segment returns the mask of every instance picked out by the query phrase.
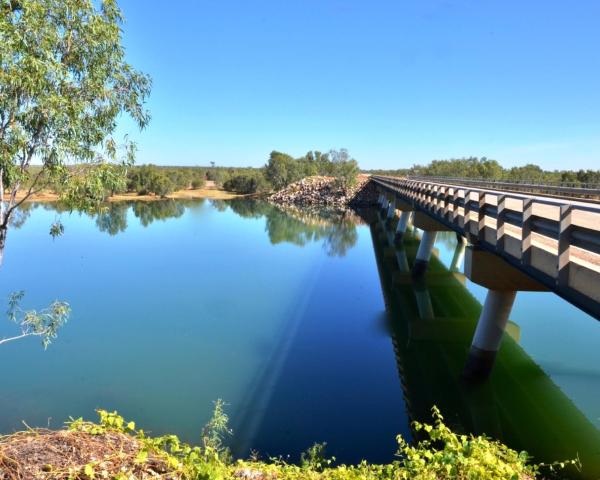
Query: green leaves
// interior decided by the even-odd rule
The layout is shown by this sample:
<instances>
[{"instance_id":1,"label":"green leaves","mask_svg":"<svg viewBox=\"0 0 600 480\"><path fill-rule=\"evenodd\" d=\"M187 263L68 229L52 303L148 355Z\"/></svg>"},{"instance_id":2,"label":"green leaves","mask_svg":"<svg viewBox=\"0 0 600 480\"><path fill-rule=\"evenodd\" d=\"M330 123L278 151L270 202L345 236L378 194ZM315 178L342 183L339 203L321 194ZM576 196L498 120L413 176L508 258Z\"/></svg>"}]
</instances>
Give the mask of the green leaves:
<instances>
[{"instance_id":1,"label":"green leaves","mask_svg":"<svg viewBox=\"0 0 600 480\"><path fill-rule=\"evenodd\" d=\"M525 452L518 453L499 443L482 436L457 435L445 425L441 414L437 408L433 409L433 425L415 422L414 427L417 432L426 433L425 438L410 445L399 435L398 440L400 459L383 466L362 461L356 465L335 465L335 458L326 458L325 453L325 444L315 444L303 454L299 465L290 464L281 458L273 458L261 462L255 454L250 460L229 461L221 452L223 436L231 433L227 426L228 420L223 408L225 403L218 399L212 417L203 431L203 444L200 448L181 442L175 434L156 437L147 437L141 429L136 431L134 422L127 422L115 412L98 411L101 420L98 424L77 419L70 422L69 430L95 435L109 434L114 439L114 433L135 436L138 448L127 467L121 466L117 478L146 478L139 472L160 472L166 478L195 479L233 479L237 478L275 480L402 480L441 480L445 479L494 480L532 480L540 477L539 466L527 464L529 458ZM82 473L88 478L103 478L102 461L88 463L82 467ZM552 471L566 467L575 462L558 462L549 466Z\"/></svg>"},{"instance_id":2,"label":"green leaves","mask_svg":"<svg viewBox=\"0 0 600 480\"><path fill-rule=\"evenodd\" d=\"M33 310L23 311L20 307L20 303L24 296L24 291L12 293L9 297L7 314L10 320L19 325L21 332L18 336L0 339L0 345L6 342L29 336L41 336L44 348L47 348L52 341L57 337L58 329L68 320L71 310L69 305L65 302L56 301L52 303L46 309L39 311Z\"/></svg>"},{"instance_id":3,"label":"green leaves","mask_svg":"<svg viewBox=\"0 0 600 480\"><path fill-rule=\"evenodd\" d=\"M104 0L98 9L92 0L19 0L17 9L14 2L2 0L0 20L0 166L2 185L7 192L19 190L25 182L29 166L34 158L41 163L45 179L50 182L60 179L65 201L70 204L87 208L96 206L105 193L124 181L125 170L117 167L131 165L135 154L135 147L128 139L120 148L112 137L120 114L127 112L142 130L151 118L144 105L151 89L151 79L126 63L121 30L122 15L115 0ZM96 168L84 171L60 170L60 166L79 162L92 162ZM7 210L6 217L12 214L12 204ZM123 158L119 160L118 150L123 150ZM8 218L0 218L0 223L7 223Z\"/></svg>"}]
</instances>

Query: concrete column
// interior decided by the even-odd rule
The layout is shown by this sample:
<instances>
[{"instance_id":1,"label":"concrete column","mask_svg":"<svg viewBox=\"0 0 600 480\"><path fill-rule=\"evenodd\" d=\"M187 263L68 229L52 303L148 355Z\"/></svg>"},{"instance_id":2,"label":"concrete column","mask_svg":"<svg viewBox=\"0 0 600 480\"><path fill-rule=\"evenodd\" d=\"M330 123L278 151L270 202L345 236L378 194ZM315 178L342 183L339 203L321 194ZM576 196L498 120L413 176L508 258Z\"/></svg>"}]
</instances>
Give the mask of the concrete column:
<instances>
[{"instance_id":1,"label":"concrete column","mask_svg":"<svg viewBox=\"0 0 600 480\"><path fill-rule=\"evenodd\" d=\"M412 215L412 212L406 211L402 211L399 218L395 233L395 238L394 240L396 244L401 243L403 237L407 229L410 219Z\"/></svg>"},{"instance_id":2,"label":"concrete column","mask_svg":"<svg viewBox=\"0 0 600 480\"><path fill-rule=\"evenodd\" d=\"M417 277L422 275L426 272L433 248L437 235L437 231L424 231L420 242L412 272L413 276Z\"/></svg>"},{"instance_id":3,"label":"concrete column","mask_svg":"<svg viewBox=\"0 0 600 480\"><path fill-rule=\"evenodd\" d=\"M450 271L455 272L459 271L465 256L467 242L466 238L460 235L457 235L457 244L454 253L452 261L450 267Z\"/></svg>"},{"instance_id":4,"label":"concrete column","mask_svg":"<svg viewBox=\"0 0 600 480\"><path fill-rule=\"evenodd\" d=\"M389 207L389 203L390 203L386 195L384 195L383 203L382 203L380 212L381 216L381 217L385 219L387 216L387 212Z\"/></svg>"},{"instance_id":5,"label":"concrete column","mask_svg":"<svg viewBox=\"0 0 600 480\"><path fill-rule=\"evenodd\" d=\"M475 332L467 361L463 373L464 378L471 381L483 380L488 377L492 369L508 320L517 292L512 290L489 290Z\"/></svg>"},{"instance_id":6,"label":"concrete column","mask_svg":"<svg viewBox=\"0 0 600 480\"><path fill-rule=\"evenodd\" d=\"M396 209L396 203L394 198L389 204L388 206L387 215L387 221L389 222L394 218Z\"/></svg>"}]
</instances>

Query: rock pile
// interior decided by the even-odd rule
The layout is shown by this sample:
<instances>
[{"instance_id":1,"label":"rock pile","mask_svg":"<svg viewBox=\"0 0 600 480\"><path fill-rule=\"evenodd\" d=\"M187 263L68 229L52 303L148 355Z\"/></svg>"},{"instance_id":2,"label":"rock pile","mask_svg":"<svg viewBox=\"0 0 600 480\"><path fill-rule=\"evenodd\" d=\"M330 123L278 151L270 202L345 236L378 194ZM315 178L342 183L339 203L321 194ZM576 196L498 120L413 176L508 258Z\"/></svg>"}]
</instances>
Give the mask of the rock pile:
<instances>
[{"instance_id":1,"label":"rock pile","mask_svg":"<svg viewBox=\"0 0 600 480\"><path fill-rule=\"evenodd\" d=\"M308 177L291 184L282 190L270 196L270 201L282 205L332 207L338 208L371 206L376 204L378 195L374 185L370 182L368 176L361 175L354 186L347 188L339 185L335 178L323 176Z\"/></svg>"}]
</instances>

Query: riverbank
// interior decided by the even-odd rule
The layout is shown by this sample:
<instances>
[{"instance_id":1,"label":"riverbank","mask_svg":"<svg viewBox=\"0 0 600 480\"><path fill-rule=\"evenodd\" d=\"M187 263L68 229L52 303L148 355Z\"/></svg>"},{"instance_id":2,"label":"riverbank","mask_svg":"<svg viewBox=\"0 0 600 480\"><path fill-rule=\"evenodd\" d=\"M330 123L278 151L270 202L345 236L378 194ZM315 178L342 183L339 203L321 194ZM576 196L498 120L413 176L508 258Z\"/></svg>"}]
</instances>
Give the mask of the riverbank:
<instances>
[{"instance_id":1,"label":"riverbank","mask_svg":"<svg viewBox=\"0 0 600 480\"><path fill-rule=\"evenodd\" d=\"M99 411L100 423L93 423L78 419L71 422L63 430L33 429L0 437L0 480L33 479L57 480L106 478L122 480L160 478L175 480L194 480L202 478L217 478L225 480L349 480L362 479L381 480L419 478L435 479L476 478L530 480L541 478L538 467L527 463L528 457L490 439L454 434L444 423L439 411L433 408L434 425L415 424L414 429L423 433L423 440L410 445L398 436L398 459L384 465L373 464L363 461L356 465L335 465L335 459L325 457L325 444L315 444L304 453L299 464L289 464L283 458L261 461L256 453L250 460L233 460L223 442L231 433L227 426L227 417L222 410L215 410L214 416L204 429L201 446L191 446L181 442L176 436L151 437L141 430L137 430L134 422L128 422L114 412Z\"/></svg>"},{"instance_id":2,"label":"riverbank","mask_svg":"<svg viewBox=\"0 0 600 480\"><path fill-rule=\"evenodd\" d=\"M147 195L140 195L136 193L126 193L114 195L107 198L107 202L136 201L158 201L168 199L204 199L225 200L243 197L248 195L238 194L215 188L205 188L196 189L186 189L173 192L163 197L151 194ZM49 191L42 191L30 196L26 201L31 202L43 203L48 202L55 202L59 200L59 196L55 192ZM23 200L25 192L20 192L17 196L17 201Z\"/></svg>"},{"instance_id":3,"label":"riverbank","mask_svg":"<svg viewBox=\"0 0 600 480\"><path fill-rule=\"evenodd\" d=\"M349 208L369 207L377 204L378 193L374 185L370 180L370 176L360 174L356 179L355 183L349 186L345 185L335 178L326 176L317 176L307 177L291 184L278 192L270 195L269 199L272 203L285 206L306 207Z\"/></svg>"}]
</instances>

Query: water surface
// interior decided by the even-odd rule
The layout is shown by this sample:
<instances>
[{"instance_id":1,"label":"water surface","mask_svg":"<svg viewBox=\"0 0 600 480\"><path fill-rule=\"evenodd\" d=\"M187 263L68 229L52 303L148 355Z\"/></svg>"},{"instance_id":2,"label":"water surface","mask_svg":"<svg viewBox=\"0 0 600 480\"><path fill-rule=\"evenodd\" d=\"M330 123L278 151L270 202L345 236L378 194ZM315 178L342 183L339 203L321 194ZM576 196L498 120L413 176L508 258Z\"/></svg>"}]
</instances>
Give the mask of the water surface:
<instances>
[{"instance_id":1,"label":"water surface","mask_svg":"<svg viewBox=\"0 0 600 480\"><path fill-rule=\"evenodd\" d=\"M329 213L285 212L262 202L239 200L224 202L197 201L114 204L100 216L61 212L51 205L30 205L19 224L9 232L4 264L0 270L0 298L3 303L11 291L25 290L24 307L40 308L56 299L67 300L73 309L72 318L46 352L35 338L0 346L3 382L0 394L0 431L7 432L22 428L22 424L59 426L68 416L93 418L95 408L115 409L153 433L173 432L195 443L217 397L226 400L235 433L230 443L236 455L246 455L251 447L265 455L297 455L316 441L328 443L328 452L344 462L392 460L396 433L411 439L410 421L426 417L433 402L440 406L454 428L490 434L518 448L528 448L537 457L565 458L587 446L586 457L595 456L599 422L600 329L596 321L550 293L519 293L511 319L513 323L490 381L475 390L460 383L459 376L485 290L448 271L456 244L454 235L440 235L431 269L438 279L417 285L398 269L398 253L412 262L417 238L408 237L404 251L393 248L376 216L339 216ZM48 235L49 225L59 217L65 226L65 235L54 240ZM7 321L0 323L0 336L14 333Z\"/></svg>"}]
</instances>

